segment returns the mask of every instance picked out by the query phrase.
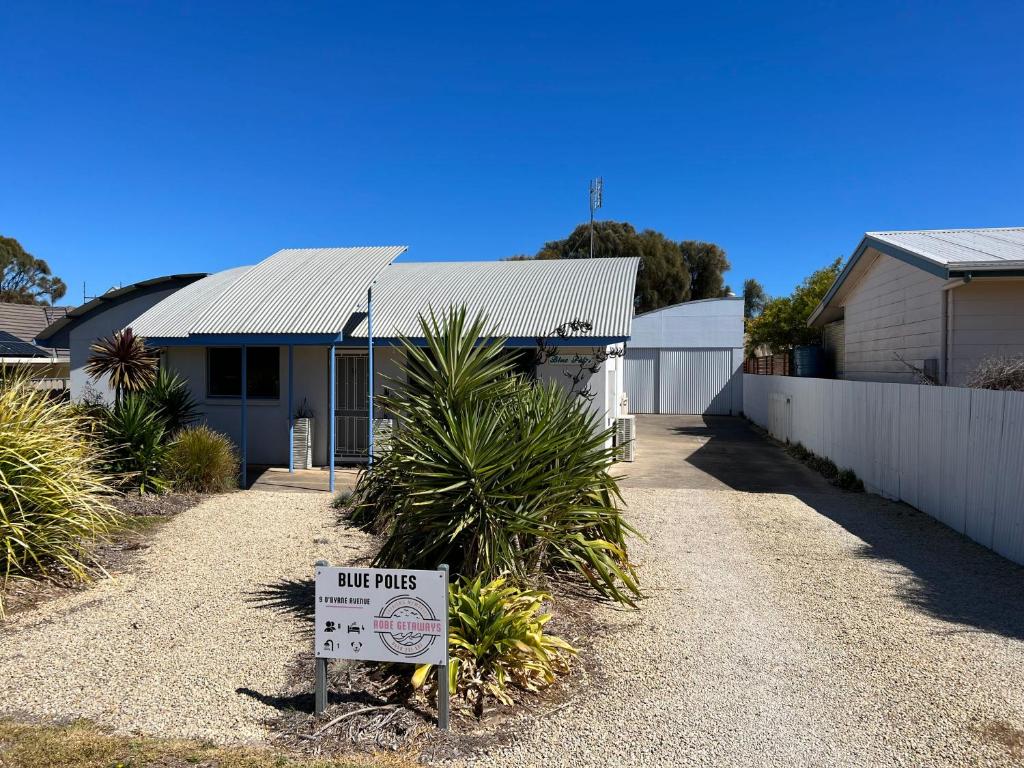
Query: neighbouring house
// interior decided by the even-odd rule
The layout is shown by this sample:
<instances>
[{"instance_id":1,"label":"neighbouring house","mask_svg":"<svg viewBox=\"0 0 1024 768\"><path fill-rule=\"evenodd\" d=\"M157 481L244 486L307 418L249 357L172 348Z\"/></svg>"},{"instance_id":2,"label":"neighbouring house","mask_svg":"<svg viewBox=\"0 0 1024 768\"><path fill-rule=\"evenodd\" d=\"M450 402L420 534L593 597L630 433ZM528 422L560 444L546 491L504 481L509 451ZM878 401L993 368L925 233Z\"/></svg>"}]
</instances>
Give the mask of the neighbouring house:
<instances>
[{"instance_id":1,"label":"neighbouring house","mask_svg":"<svg viewBox=\"0 0 1024 768\"><path fill-rule=\"evenodd\" d=\"M494 336L507 338L507 347L523 350L522 362L525 372L585 392L597 417L607 426L614 420L623 387L619 353L630 336L637 258L545 261L392 263L406 248L394 247L283 249L257 264L233 268L190 282L126 323L161 352L162 363L186 379L208 425L227 434L240 446L244 464L294 466L294 433L297 414L312 416L312 462L330 468L332 489L334 464L366 461L371 437L369 381L376 396L401 385L401 337L422 344L418 315L461 307L488 315ZM575 320L587 325L563 338L556 329ZM539 338L555 349L536 364ZM390 418L378 408L373 414L375 424Z\"/></svg>"},{"instance_id":2,"label":"neighbouring house","mask_svg":"<svg viewBox=\"0 0 1024 768\"><path fill-rule=\"evenodd\" d=\"M86 398L113 402L114 394L105 377L93 380L85 373L84 366L88 360L90 347L94 342L128 326L145 311L185 286L205 277L205 273L170 275L154 278L111 290L76 308L68 309L49 324L38 329L35 339L38 344L66 350L70 371L64 375L69 377L71 397L76 400Z\"/></svg>"},{"instance_id":3,"label":"neighbouring house","mask_svg":"<svg viewBox=\"0 0 1024 768\"><path fill-rule=\"evenodd\" d=\"M916 382L922 373L938 383L962 387L971 371L986 357L1024 355L1024 228L963 229L866 233L841 274L808 320L809 325L822 328L824 345L834 353L838 378L885 382Z\"/></svg>"},{"instance_id":4,"label":"neighbouring house","mask_svg":"<svg viewBox=\"0 0 1024 768\"><path fill-rule=\"evenodd\" d=\"M742 411L742 376L744 333L743 300L740 296L687 302L638 315L633 319L630 344L625 353L624 377L630 412L641 414L703 414L736 415Z\"/></svg>"},{"instance_id":5,"label":"neighbouring house","mask_svg":"<svg viewBox=\"0 0 1024 768\"><path fill-rule=\"evenodd\" d=\"M51 344L43 346L35 343L35 337L51 324L64 316L70 308L30 304L0 302L0 369L18 371L30 377L37 387L50 390L67 390L69 375L69 351L66 346Z\"/></svg>"}]
</instances>

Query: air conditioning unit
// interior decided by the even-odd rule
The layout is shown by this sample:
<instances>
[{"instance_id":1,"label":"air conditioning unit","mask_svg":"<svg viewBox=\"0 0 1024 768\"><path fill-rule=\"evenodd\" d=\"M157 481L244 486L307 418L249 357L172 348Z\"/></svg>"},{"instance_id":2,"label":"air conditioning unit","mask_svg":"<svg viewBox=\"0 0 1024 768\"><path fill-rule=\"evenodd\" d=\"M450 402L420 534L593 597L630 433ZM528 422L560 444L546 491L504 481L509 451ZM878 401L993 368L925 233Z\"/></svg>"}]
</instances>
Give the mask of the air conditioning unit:
<instances>
[{"instance_id":1,"label":"air conditioning unit","mask_svg":"<svg viewBox=\"0 0 1024 768\"><path fill-rule=\"evenodd\" d=\"M619 416L616 420L615 443L615 457L617 461L633 462L635 459L635 418L633 415Z\"/></svg>"}]
</instances>

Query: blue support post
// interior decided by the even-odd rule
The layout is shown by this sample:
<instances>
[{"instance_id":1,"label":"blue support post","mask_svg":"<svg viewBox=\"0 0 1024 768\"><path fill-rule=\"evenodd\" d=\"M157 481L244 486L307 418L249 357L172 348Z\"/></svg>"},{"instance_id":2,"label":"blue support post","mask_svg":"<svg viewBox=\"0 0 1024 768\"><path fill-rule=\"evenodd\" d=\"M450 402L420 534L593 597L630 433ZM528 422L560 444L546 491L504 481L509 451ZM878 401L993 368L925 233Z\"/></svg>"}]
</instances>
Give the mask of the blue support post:
<instances>
[{"instance_id":1,"label":"blue support post","mask_svg":"<svg viewBox=\"0 0 1024 768\"><path fill-rule=\"evenodd\" d=\"M244 490L247 486L247 434L248 430L247 417L247 349L243 344L240 349L241 365L241 447L241 485Z\"/></svg>"},{"instance_id":2,"label":"blue support post","mask_svg":"<svg viewBox=\"0 0 1024 768\"><path fill-rule=\"evenodd\" d=\"M369 287L367 293L367 317L368 341L368 466L372 468L374 445L374 356L372 287Z\"/></svg>"},{"instance_id":3,"label":"blue support post","mask_svg":"<svg viewBox=\"0 0 1024 768\"><path fill-rule=\"evenodd\" d=\"M335 490L335 463L336 441L336 418L335 414L336 402L336 346L332 344L329 348L330 359L329 364L329 455L329 489L332 494Z\"/></svg>"},{"instance_id":4,"label":"blue support post","mask_svg":"<svg viewBox=\"0 0 1024 768\"><path fill-rule=\"evenodd\" d=\"M289 472L294 474L294 430L295 424L293 394L293 345L288 344L288 372L287 401L289 425Z\"/></svg>"}]
</instances>

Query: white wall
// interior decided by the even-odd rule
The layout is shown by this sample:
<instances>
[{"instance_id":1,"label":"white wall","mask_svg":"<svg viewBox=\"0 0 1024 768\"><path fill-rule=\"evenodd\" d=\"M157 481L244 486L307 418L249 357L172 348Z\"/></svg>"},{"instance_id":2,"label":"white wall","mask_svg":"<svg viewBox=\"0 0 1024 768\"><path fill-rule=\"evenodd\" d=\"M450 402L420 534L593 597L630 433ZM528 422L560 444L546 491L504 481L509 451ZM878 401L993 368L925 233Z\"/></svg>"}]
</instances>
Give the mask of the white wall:
<instances>
[{"instance_id":1,"label":"white wall","mask_svg":"<svg viewBox=\"0 0 1024 768\"><path fill-rule=\"evenodd\" d=\"M89 390L95 390L104 401L113 403L115 395L106 377L96 380L89 379L84 369L90 354L89 348L98 339L109 336L116 331L128 326L145 311L178 290L178 286L166 290L145 294L107 307L102 311L78 323L69 333L70 363L70 379L71 395L73 399L80 399Z\"/></svg>"},{"instance_id":2,"label":"white wall","mask_svg":"<svg viewBox=\"0 0 1024 768\"><path fill-rule=\"evenodd\" d=\"M611 357L601 363L597 374L585 371L579 384L575 386L575 391L589 390L594 396L590 403L592 410L602 426L606 428L612 426L618 413L617 406L624 390L621 357ZM602 348L592 348L578 347L558 349L549 361L537 366L537 378L541 381L555 381L570 391L573 386L572 377L580 371L579 364L563 364L556 361L559 357L569 360L578 355L594 360L597 354L621 348L620 344Z\"/></svg>"},{"instance_id":3,"label":"white wall","mask_svg":"<svg viewBox=\"0 0 1024 768\"><path fill-rule=\"evenodd\" d=\"M833 380L744 374L744 400L746 416L778 438L801 443L809 450L855 472L871 492L904 501L1019 564L1024 560L1024 393L935 386Z\"/></svg>"},{"instance_id":4,"label":"white wall","mask_svg":"<svg viewBox=\"0 0 1024 768\"><path fill-rule=\"evenodd\" d=\"M743 358L743 298L733 297L687 302L639 315L634 318L624 366L626 373L625 390L630 393L630 411L634 413L739 414L742 410L742 383L740 378Z\"/></svg>"},{"instance_id":5,"label":"white wall","mask_svg":"<svg viewBox=\"0 0 1024 768\"><path fill-rule=\"evenodd\" d=\"M994 356L1014 356L1024 354L1024 280L978 278L969 283L950 290L949 319L949 336L950 384L963 386L968 375L984 358Z\"/></svg>"},{"instance_id":6,"label":"white wall","mask_svg":"<svg viewBox=\"0 0 1024 768\"><path fill-rule=\"evenodd\" d=\"M288 360L287 347L282 346L279 353L280 369L280 397L273 400L248 399L248 463L288 466L289 415L287 406ZM329 409L328 370L329 348L320 346L294 346L293 404L297 410L305 399L314 414L314 440L313 463L318 466L326 466L329 460ZM238 445L241 438L240 398L208 398L206 391L206 347L172 347L165 350L166 365L190 381L193 396L199 404L203 419L210 427L226 434ZM399 377L402 352L394 347L377 347L375 351L375 395L382 395L385 389L394 385L384 377Z\"/></svg>"},{"instance_id":7,"label":"white wall","mask_svg":"<svg viewBox=\"0 0 1024 768\"><path fill-rule=\"evenodd\" d=\"M863 258L873 260L863 276L847 293L842 303L845 309L844 379L912 383L915 377L910 370L896 359L896 353L920 368L925 359L932 358L938 361L941 356L943 279L876 251L870 249Z\"/></svg>"},{"instance_id":8,"label":"white wall","mask_svg":"<svg viewBox=\"0 0 1024 768\"><path fill-rule=\"evenodd\" d=\"M687 302L635 316L631 328L630 346L642 348L743 348L743 298L734 297Z\"/></svg>"}]
</instances>

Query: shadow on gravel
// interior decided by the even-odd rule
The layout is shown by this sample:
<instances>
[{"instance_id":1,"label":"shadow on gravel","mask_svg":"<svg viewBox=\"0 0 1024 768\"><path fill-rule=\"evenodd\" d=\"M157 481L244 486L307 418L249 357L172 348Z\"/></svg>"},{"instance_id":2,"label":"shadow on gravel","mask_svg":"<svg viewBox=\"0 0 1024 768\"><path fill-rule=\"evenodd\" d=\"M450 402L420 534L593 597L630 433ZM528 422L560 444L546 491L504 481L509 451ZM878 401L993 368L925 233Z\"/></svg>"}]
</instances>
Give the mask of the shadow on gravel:
<instances>
[{"instance_id":1,"label":"shadow on gravel","mask_svg":"<svg viewBox=\"0 0 1024 768\"><path fill-rule=\"evenodd\" d=\"M1016 639L1024 639L1024 569L963 536L927 515L905 504L838 490L817 494L795 494L802 502L836 523L864 542L860 557L894 562L910 571L914 579L902 587L901 598L910 605L936 618L967 625L977 631L985 631ZM950 632L965 631L951 628Z\"/></svg>"},{"instance_id":2,"label":"shadow on gravel","mask_svg":"<svg viewBox=\"0 0 1024 768\"><path fill-rule=\"evenodd\" d=\"M313 579L283 579L275 583L264 585L256 591L249 594L247 599L257 607L267 608L283 613L300 617L312 622L314 617L315 587Z\"/></svg>"},{"instance_id":3,"label":"shadow on gravel","mask_svg":"<svg viewBox=\"0 0 1024 768\"><path fill-rule=\"evenodd\" d=\"M314 708L314 693L306 692L294 694L276 695L265 694L250 688L242 687L236 689L236 693L254 699L267 706L283 712L293 711L306 712L312 712ZM329 685L328 698L329 705L355 703L367 706L382 706L388 704L387 700L362 691L344 692L339 692ZM312 668L310 674L312 678Z\"/></svg>"}]
</instances>

